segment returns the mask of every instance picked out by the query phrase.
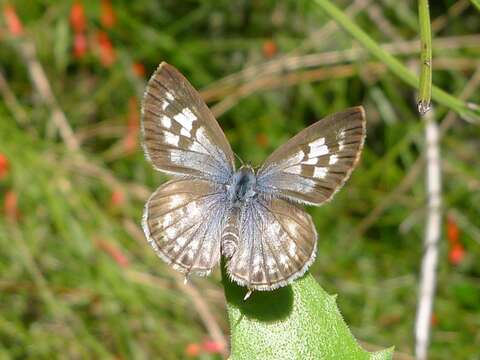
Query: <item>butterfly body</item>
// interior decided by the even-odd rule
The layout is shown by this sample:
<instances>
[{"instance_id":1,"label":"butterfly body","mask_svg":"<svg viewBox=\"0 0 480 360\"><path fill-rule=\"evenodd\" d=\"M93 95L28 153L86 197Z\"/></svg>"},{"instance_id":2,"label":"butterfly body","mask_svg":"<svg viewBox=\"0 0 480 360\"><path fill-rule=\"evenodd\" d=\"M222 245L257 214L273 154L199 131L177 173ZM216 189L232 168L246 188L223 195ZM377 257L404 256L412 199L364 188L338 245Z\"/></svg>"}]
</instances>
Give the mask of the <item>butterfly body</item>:
<instances>
[{"instance_id":1,"label":"butterfly body","mask_svg":"<svg viewBox=\"0 0 480 360\"><path fill-rule=\"evenodd\" d=\"M317 244L317 233L311 217L303 210L301 204L320 205L330 200L347 180L358 161L365 137L365 117L363 108L355 107L332 115L306 128L271 154L257 172L250 166L242 166L236 171L233 152L223 132L210 111L197 92L183 76L172 66L162 63L148 83L142 108L143 143L146 155L157 170L173 175L173 179L158 188L146 203L143 218L143 228L148 241L160 257L175 269L187 274L207 275L218 264L222 253L227 259L227 273L235 282L252 290L270 290L287 285L305 272L315 259Z\"/></svg>"},{"instance_id":2,"label":"butterfly body","mask_svg":"<svg viewBox=\"0 0 480 360\"><path fill-rule=\"evenodd\" d=\"M241 207L252 200L257 195L256 186L256 176L252 167L248 166L242 166L239 170L235 172L231 178L230 183L227 187L229 193L228 197L230 201L230 205L234 207Z\"/></svg>"}]
</instances>

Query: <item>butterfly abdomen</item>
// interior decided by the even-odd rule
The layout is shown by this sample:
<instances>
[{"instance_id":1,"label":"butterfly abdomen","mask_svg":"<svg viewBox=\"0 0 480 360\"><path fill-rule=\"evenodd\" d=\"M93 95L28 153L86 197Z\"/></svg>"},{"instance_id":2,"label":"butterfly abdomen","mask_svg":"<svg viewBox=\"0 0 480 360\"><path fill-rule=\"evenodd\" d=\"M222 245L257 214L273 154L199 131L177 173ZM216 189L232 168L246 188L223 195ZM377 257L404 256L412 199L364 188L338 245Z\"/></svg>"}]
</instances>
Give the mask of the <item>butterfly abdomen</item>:
<instances>
[{"instance_id":1,"label":"butterfly abdomen","mask_svg":"<svg viewBox=\"0 0 480 360\"><path fill-rule=\"evenodd\" d=\"M233 256L237 248L239 239L238 214L239 209L232 209L232 210L226 221L226 224L223 229L221 241L221 245L222 253L225 257L230 258Z\"/></svg>"}]
</instances>

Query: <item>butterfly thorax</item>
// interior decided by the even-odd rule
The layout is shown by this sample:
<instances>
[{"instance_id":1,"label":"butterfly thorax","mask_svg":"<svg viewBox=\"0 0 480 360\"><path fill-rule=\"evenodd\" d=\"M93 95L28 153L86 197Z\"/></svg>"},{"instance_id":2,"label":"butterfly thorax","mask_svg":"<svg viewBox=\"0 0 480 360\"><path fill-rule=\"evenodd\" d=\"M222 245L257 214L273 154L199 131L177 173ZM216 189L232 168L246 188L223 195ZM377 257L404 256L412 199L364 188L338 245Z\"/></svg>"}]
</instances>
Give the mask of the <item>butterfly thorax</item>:
<instances>
[{"instance_id":1,"label":"butterfly thorax","mask_svg":"<svg viewBox=\"0 0 480 360\"><path fill-rule=\"evenodd\" d=\"M236 207L240 207L248 202L256 196L255 185L256 187L256 177L253 168L249 166L243 166L237 171L236 171L232 177L229 185L227 185L228 196L231 202L232 206Z\"/></svg>"}]
</instances>

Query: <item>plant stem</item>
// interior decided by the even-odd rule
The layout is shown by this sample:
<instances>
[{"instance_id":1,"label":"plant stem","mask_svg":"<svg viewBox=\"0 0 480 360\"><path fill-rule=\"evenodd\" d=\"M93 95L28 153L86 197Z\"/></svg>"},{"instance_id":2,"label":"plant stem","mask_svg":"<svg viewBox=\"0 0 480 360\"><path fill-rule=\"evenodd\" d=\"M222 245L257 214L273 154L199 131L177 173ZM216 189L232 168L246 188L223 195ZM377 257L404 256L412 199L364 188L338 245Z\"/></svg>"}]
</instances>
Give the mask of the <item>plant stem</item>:
<instances>
[{"instance_id":1,"label":"plant stem","mask_svg":"<svg viewBox=\"0 0 480 360\"><path fill-rule=\"evenodd\" d=\"M345 30L369 51L373 55L383 62L393 73L406 83L413 87L418 88L419 82L417 76L413 73L397 59L379 46L373 39L338 8L328 0L314 0L318 5ZM458 99L435 86L432 86L432 98L441 104L453 110L464 118L480 120L480 114L470 109L464 101Z\"/></svg>"},{"instance_id":2,"label":"plant stem","mask_svg":"<svg viewBox=\"0 0 480 360\"><path fill-rule=\"evenodd\" d=\"M420 28L421 50L421 56L419 88L418 102L417 102L419 114L423 116L429 111L430 107L432 80L432 38L430 24L429 4L427 0L419 0L418 5Z\"/></svg>"},{"instance_id":3,"label":"plant stem","mask_svg":"<svg viewBox=\"0 0 480 360\"><path fill-rule=\"evenodd\" d=\"M431 111L425 118L425 133L426 155L427 167L426 186L428 201L428 211L424 244L424 254L422 260L421 274L419 292L419 299L415 327L415 336L416 344L415 355L418 360L426 360L430 335L431 320L436 284L436 271L438 259L438 250L441 231L441 174L440 165L439 132L438 126L435 121L433 111Z\"/></svg>"}]
</instances>

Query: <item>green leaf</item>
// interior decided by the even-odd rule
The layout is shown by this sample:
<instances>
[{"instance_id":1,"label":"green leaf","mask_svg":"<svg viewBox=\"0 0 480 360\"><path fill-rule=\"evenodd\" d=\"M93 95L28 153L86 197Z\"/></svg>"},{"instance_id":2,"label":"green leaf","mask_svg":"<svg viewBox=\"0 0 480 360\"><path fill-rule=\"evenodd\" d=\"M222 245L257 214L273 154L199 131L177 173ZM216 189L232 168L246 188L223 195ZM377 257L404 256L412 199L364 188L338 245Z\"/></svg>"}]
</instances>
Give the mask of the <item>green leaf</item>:
<instances>
[{"instance_id":1,"label":"green leaf","mask_svg":"<svg viewBox=\"0 0 480 360\"><path fill-rule=\"evenodd\" d=\"M254 292L248 300L243 300L247 290L231 282L222 269L222 279L226 293L228 316L231 329L231 360L273 359L277 360L286 359L391 359L393 354L393 348L373 353L369 353L360 347L346 325L336 305L335 296L327 294L309 273L290 285L273 291L263 292Z\"/></svg>"}]
</instances>

